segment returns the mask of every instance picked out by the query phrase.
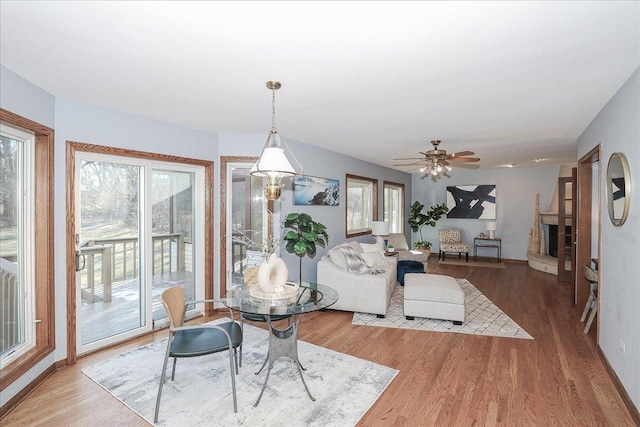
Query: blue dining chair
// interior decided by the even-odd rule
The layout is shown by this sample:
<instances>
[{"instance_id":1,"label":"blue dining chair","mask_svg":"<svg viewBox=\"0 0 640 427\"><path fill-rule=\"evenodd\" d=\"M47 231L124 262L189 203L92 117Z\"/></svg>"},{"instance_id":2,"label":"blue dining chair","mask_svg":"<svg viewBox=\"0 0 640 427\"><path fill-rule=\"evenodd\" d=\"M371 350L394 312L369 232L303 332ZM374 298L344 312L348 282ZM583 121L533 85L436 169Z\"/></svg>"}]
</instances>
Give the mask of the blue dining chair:
<instances>
[{"instance_id":1,"label":"blue dining chair","mask_svg":"<svg viewBox=\"0 0 640 427\"><path fill-rule=\"evenodd\" d=\"M215 300L202 300L185 302L183 291L181 287L177 286L168 289L162 293L161 300L167 312L170 321L169 336L161 374L159 387L155 410L154 422L158 422L159 409L168 361L170 357L174 357L171 378L173 382L175 375L177 359L183 357L196 357L225 351L229 351L229 358L233 398L234 412L237 412L237 403L235 381L235 375L238 369L237 348L241 346L243 337L241 325L233 320L233 313L231 313L232 320L221 324L211 325L184 326L184 319L188 306L198 303L215 302Z\"/></svg>"}]
</instances>

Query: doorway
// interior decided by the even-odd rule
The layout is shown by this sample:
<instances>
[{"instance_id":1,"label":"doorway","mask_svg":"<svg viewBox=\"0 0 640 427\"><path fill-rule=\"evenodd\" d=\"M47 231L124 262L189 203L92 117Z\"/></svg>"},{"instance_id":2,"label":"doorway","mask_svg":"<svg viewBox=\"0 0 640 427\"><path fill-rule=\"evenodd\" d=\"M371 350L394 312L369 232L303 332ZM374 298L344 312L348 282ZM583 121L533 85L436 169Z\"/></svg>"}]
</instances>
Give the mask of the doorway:
<instances>
[{"instance_id":1,"label":"doorway","mask_svg":"<svg viewBox=\"0 0 640 427\"><path fill-rule=\"evenodd\" d=\"M259 248L246 244L247 239L260 244L266 236L270 235L272 231L271 221L274 210L274 201L266 201L263 194L264 184L263 178L251 176L249 171L259 158L253 157L223 156L221 160L221 219L221 249L220 296L224 295L226 290L243 283L243 273L246 268L258 266L262 260L262 254Z\"/></svg>"},{"instance_id":2,"label":"doorway","mask_svg":"<svg viewBox=\"0 0 640 427\"><path fill-rule=\"evenodd\" d=\"M582 313L591 291L591 282L586 279L582 273L583 266L598 267L598 263L600 251L601 216L600 208L601 204L601 173L600 161L602 154L602 148L599 144L578 160L577 187L577 194L578 198L577 209L576 266L577 272L575 282L575 300L578 313ZM595 341L599 343L599 315L596 324ZM600 272L598 268L598 286L600 286Z\"/></svg>"}]
</instances>

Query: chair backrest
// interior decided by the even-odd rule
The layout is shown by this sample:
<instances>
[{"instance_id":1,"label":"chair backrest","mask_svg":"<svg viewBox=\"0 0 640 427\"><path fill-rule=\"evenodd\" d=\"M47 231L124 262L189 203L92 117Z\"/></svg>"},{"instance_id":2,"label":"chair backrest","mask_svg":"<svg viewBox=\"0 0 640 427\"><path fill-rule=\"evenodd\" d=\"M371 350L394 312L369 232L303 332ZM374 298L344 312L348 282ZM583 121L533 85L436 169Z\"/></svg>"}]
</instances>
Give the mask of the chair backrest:
<instances>
[{"instance_id":1,"label":"chair backrest","mask_svg":"<svg viewBox=\"0 0 640 427\"><path fill-rule=\"evenodd\" d=\"M586 279L591 282L597 283L598 279L597 274L597 272L595 271L587 265L585 265L587 264L583 265L583 273Z\"/></svg>"},{"instance_id":2,"label":"chair backrest","mask_svg":"<svg viewBox=\"0 0 640 427\"><path fill-rule=\"evenodd\" d=\"M172 327L180 327L182 323L184 314L185 300L183 291L180 286L175 286L164 291L161 296L161 300L169 317L170 321Z\"/></svg>"},{"instance_id":3,"label":"chair backrest","mask_svg":"<svg viewBox=\"0 0 640 427\"><path fill-rule=\"evenodd\" d=\"M407 250L409 249L407 241L405 235L401 233L390 233L387 238L388 240L388 244L392 244L394 246L395 250Z\"/></svg>"},{"instance_id":4,"label":"chair backrest","mask_svg":"<svg viewBox=\"0 0 640 427\"><path fill-rule=\"evenodd\" d=\"M462 241L461 234L461 230L453 229L439 229L439 241L442 243L458 243Z\"/></svg>"}]
</instances>

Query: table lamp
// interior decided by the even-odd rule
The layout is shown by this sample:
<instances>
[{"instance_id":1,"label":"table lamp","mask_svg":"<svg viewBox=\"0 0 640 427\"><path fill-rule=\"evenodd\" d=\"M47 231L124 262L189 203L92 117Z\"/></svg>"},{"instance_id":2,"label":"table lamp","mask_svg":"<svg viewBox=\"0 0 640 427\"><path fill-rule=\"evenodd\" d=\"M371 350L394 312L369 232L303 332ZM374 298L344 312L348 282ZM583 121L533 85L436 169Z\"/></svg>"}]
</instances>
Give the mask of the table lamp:
<instances>
[{"instance_id":1,"label":"table lamp","mask_svg":"<svg viewBox=\"0 0 640 427\"><path fill-rule=\"evenodd\" d=\"M372 221L372 224L371 228L373 236L376 236L376 242L380 246L381 250L384 250L384 240L382 236L387 236L389 233L389 223L385 221Z\"/></svg>"},{"instance_id":2,"label":"table lamp","mask_svg":"<svg viewBox=\"0 0 640 427\"><path fill-rule=\"evenodd\" d=\"M497 229L497 222L488 222L486 228L489 232L489 237L490 239L494 239L495 237L494 233Z\"/></svg>"}]
</instances>

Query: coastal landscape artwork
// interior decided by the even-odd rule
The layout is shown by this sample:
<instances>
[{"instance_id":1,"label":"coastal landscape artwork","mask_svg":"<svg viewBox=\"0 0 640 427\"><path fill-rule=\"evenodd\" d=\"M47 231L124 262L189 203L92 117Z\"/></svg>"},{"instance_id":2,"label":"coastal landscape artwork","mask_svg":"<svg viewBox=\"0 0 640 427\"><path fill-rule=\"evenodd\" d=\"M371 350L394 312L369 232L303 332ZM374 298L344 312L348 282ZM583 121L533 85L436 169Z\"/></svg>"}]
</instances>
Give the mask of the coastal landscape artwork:
<instances>
[{"instance_id":1,"label":"coastal landscape artwork","mask_svg":"<svg viewBox=\"0 0 640 427\"><path fill-rule=\"evenodd\" d=\"M473 219L496 219L496 185L470 185L466 186L447 186L447 206L449 210L446 218Z\"/></svg>"},{"instance_id":2,"label":"coastal landscape artwork","mask_svg":"<svg viewBox=\"0 0 640 427\"><path fill-rule=\"evenodd\" d=\"M339 180L322 178L302 175L294 177L294 205L316 205L339 206Z\"/></svg>"}]
</instances>

